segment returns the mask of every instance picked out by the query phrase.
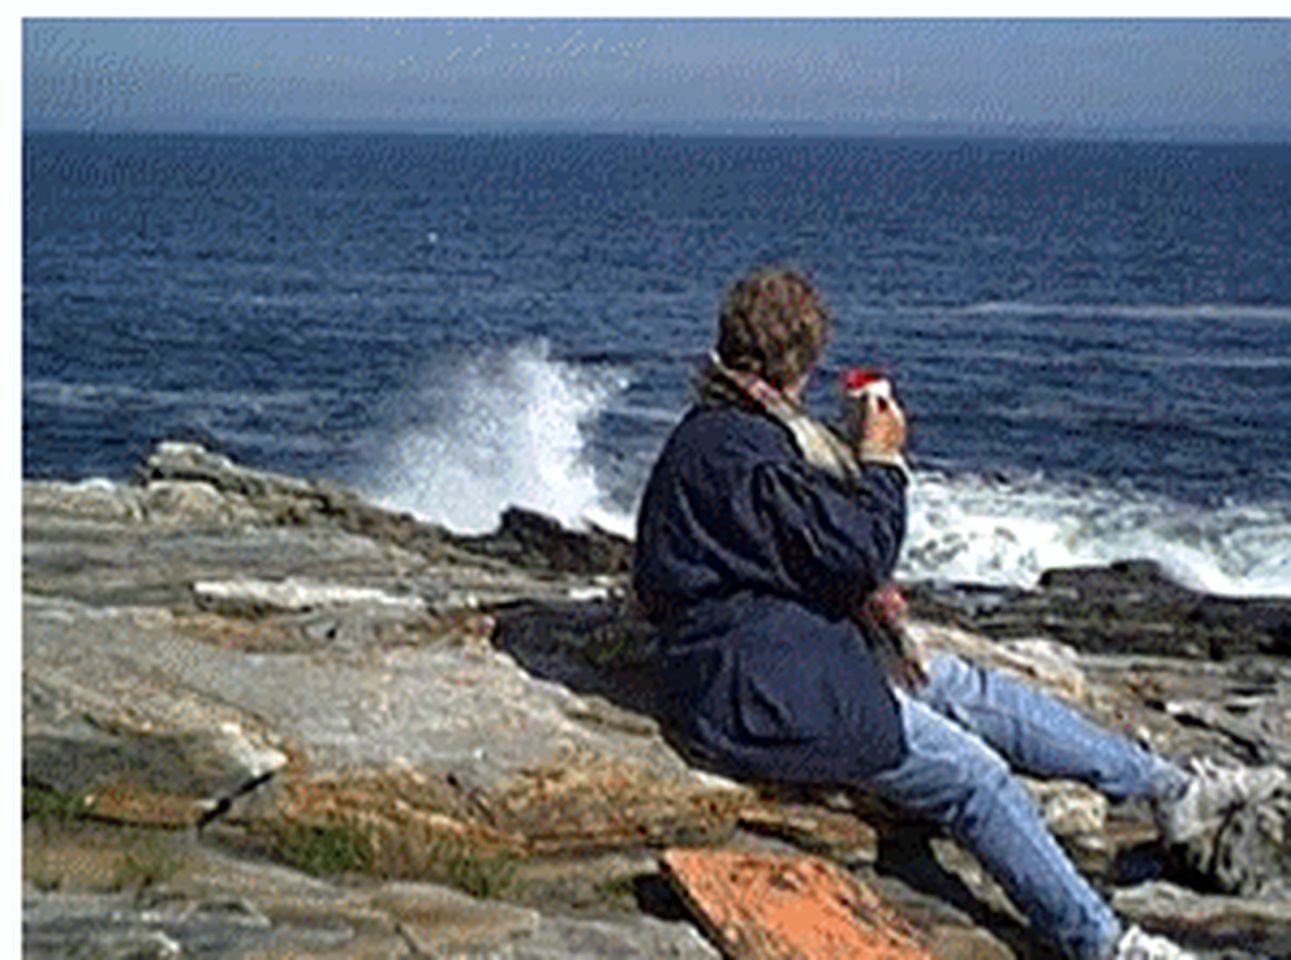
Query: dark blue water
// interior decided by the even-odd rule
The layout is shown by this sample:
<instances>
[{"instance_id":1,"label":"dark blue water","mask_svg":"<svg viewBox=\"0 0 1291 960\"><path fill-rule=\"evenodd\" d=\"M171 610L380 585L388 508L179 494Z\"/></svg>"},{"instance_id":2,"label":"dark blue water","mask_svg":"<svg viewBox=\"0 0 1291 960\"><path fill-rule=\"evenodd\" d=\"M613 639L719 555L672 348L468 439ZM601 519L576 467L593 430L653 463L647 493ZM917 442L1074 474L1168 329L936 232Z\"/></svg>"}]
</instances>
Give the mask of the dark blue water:
<instances>
[{"instance_id":1,"label":"dark blue water","mask_svg":"<svg viewBox=\"0 0 1291 960\"><path fill-rule=\"evenodd\" d=\"M1066 498L1099 516L1103 499L1144 504L1155 535L1199 552L1262 517L1255 559L1223 562L1226 577L1291 583L1286 521L1291 485L1291 146L1186 146L977 141L738 140L637 137L188 137L36 135L24 138L23 265L23 475L30 477L125 476L157 437L193 435L256 465L348 481L427 511L424 484L381 474L434 471L425 457L452 458L489 422L492 442L511 452L529 443L552 465L537 487L594 487L607 510L629 515L651 457L685 399L688 370L708 347L721 287L756 262L791 261L815 275L837 315L836 337L811 399L827 411L830 374L842 363L879 361L891 367L912 414L915 452L934 489L991 490L991 496ZM405 441L430 435L439 445L415 458Z\"/></svg>"}]
</instances>

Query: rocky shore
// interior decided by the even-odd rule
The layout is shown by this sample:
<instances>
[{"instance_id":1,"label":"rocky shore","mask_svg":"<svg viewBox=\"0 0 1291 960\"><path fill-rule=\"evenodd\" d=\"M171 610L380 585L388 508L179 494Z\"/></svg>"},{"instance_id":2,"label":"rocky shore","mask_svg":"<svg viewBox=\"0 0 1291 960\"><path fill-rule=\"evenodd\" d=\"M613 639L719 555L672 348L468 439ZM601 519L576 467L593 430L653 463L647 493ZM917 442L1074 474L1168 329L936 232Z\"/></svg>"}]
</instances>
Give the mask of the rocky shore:
<instances>
[{"instance_id":1,"label":"rocky shore","mask_svg":"<svg viewBox=\"0 0 1291 960\"><path fill-rule=\"evenodd\" d=\"M656 721L649 670L653 638L625 591L631 544L606 533L569 531L547 518L514 509L490 536L463 537L369 504L348 490L244 467L194 444L161 443L130 483L23 483L23 955L33 958L302 957L714 958L719 955L661 877L658 852L675 845L814 852L848 869L915 925L935 957L1037 960L1047 954L977 865L946 838L844 791L790 792L727 780L686 762ZM1050 573L1034 592L982 592L942 585L911 584L916 631L935 644L1023 673L1113 725L1177 757L1291 764L1291 601L1208 598L1174 585L1146 563ZM1242 812L1196 849L1162 851L1145 809L1108 802L1074 783L1029 784L1058 835L1124 914L1215 959L1291 957L1291 795L1260 812Z\"/></svg>"}]
</instances>

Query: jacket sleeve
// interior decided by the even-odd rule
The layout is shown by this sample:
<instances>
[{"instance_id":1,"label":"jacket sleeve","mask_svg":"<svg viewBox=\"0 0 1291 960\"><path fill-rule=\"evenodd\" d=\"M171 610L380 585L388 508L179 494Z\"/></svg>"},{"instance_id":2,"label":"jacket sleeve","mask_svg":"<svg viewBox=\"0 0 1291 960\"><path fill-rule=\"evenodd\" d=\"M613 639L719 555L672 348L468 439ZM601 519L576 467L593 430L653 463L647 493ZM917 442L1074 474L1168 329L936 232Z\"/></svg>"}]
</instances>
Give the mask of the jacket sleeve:
<instances>
[{"instance_id":1,"label":"jacket sleeve","mask_svg":"<svg viewBox=\"0 0 1291 960\"><path fill-rule=\"evenodd\" d=\"M888 578L896 564L906 527L906 479L901 469L870 464L864 467L861 492L850 492L826 473L804 463L761 463L752 470L748 501L773 562L778 585L807 605L837 617L851 615L880 583Z\"/></svg>"}]
</instances>

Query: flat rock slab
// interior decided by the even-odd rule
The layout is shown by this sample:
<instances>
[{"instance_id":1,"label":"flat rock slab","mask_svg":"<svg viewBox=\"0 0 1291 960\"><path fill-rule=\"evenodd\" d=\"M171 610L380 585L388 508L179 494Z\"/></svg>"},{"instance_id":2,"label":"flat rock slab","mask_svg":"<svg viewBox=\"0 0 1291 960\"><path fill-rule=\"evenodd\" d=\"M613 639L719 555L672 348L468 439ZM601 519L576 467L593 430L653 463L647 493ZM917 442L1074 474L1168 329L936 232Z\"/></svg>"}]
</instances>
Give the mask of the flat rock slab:
<instances>
[{"instance_id":1,"label":"flat rock slab","mask_svg":"<svg viewBox=\"0 0 1291 960\"><path fill-rule=\"evenodd\" d=\"M874 894L840 868L815 857L702 849L670 849L661 858L671 882L727 956L739 960L934 960L912 929Z\"/></svg>"},{"instance_id":2,"label":"flat rock slab","mask_svg":"<svg viewBox=\"0 0 1291 960\"><path fill-rule=\"evenodd\" d=\"M1163 932L1194 949L1222 950L1225 957L1291 958L1291 890L1275 891L1264 897L1228 896L1201 893L1163 881L1155 881L1114 892L1111 905L1122 915L1148 928Z\"/></svg>"},{"instance_id":3,"label":"flat rock slab","mask_svg":"<svg viewBox=\"0 0 1291 960\"><path fill-rule=\"evenodd\" d=\"M413 616L427 613L427 606L420 597L395 595L379 589L331 584L313 584L289 578L282 581L267 581L250 579L215 581L200 581L194 584L193 591L198 608L228 615L259 615L278 612L299 612L327 608L358 606L389 608Z\"/></svg>"}]
</instances>

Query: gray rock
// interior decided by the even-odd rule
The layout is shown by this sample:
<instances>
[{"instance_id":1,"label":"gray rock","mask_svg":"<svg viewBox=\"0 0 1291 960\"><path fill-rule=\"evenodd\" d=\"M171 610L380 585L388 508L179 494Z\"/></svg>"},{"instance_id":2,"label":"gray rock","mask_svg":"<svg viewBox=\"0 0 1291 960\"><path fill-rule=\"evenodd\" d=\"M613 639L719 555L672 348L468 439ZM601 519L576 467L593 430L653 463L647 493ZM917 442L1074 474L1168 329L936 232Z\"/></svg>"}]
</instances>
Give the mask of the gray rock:
<instances>
[{"instance_id":1,"label":"gray rock","mask_svg":"<svg viewBox=\"0 0 1291 960\"><path fill-rule=\"evenodd\" d=\"M372 906L389 912L397 921L399 930L418 955L449 958L486 957L513 958L517 960L599 960L606 957L650 958L667 957L683 960L715 960L721 955L688 923L666 922L650 917L620 917L612 919L594 919L558 914L544 914L529 908L478 900L454 891L425 884L388 885L371 897Z\"/></svg>"},{"instance_id":2,"label":"gray rock","mask_svg":"<svg viewBox=\"0 0 1291 960\"><path fill-rule=\"evenodd\" d=\"M625 539L602 530L572 531L564 528L558 521L535 512L518 508L510 508L503 513L498 530L486 535L469 537L453 537L454 542L472 552L503 559L512 564L530 569L585 574L626 573L631 563L631 543Z\"/></svg>"},{"instance_id":3,"label":"gray rock","mask_svg":"<svg viewBox=\"0 0 1291 960\"><path fill-rule=\"evenodd\" d=\"M185 482L159 480L148 485L139 494L143 515L148 523L197 526L255 522L259 513L239 494L223 494L212 485L203 481Z\"/></svg>"},{"instance_id":4,"label":"gray rock","mask_svg":"<svg viewBox=\"0 0 1291 960\"><path fill-rule=\"evenodd\" d=\"M236 493L250 500L263 503L278 501L325 501L331 493L328 488L312 482L256 470L235 464L228 458L195 443L168 441L159 444L136 472L136 479L145 485L152 485L159 481L201 483L219 491Z\"/></svg>"},{"instance_id":5,"label":"gray rock","mask_svg":"<svg viewBox=\"0 0 1291 960\"><path fill-rule=\"evenodd\" d=\"M1291 654L1291 600L1275 598L1220 598L1195 591L1171 581L1157 564L1147 561L1126 561L1103 567L1084 567L1047 571L1033 591L998 591L990 604L967 603L954 591L931 585L916 585L909 590L916 615L952 622L994 637L1051 636L1086 651L1156 653L1178 656L1221 658L1246 653Z\"/></svg>"},{"instance_id":6,"label":"gray rock","mask_svg":"<svg viewBox=\"0 0 1291 960\"><path fill-rule=\"evenodd\" d=\"M1291 956L1291 899L1284 893L1266 898L1227 896L1200 893L1168 882L1158 881L1115 891L1111 898L1113 908L1131 921L1171 936L1196 949L1223 950L1226 957L1247 957L1258 960Z\"/></svg>"},{"instance_id":7,"label":"gray rock","mask_svg":"<svg viewBox=\"0 0 1291 960\"><path fill-rule=\"evenodd\" d=\"M23 742L23 781L82 799L86 813L100 817L169 827L200 823L226 806L231 800L287 765L286 755L247 736L234 722L206 729L163 731L109 731L83 720L59 729L26 727Z\"/></svg>"},{"instance_id":8,"label":"gray rock","mask_svg":"<svg viewBox=\"0 0 1291 960\"><path fill-rule=\"evenodd\" d=\"M956 881L922 888L916 854L875 827L847 831L839 821L870 812L756 790L697 770L671 747L655 717L650 672L656 638L628 601L624 573L630 544L517 510L485 537L459 537L321 484L250 470L194 445L162 445L131 485L27 483L24 487L23 707L25 781L93 797L99 814L165 825L206 821L198 847L224 842L244 854L176 877L173 901L120 901L99 893L79 947L77 892L28 894L23 915L38 956L66 956L70 950L180 949L199 956L274 957L328 950L339 956L714 956L692 927L645 915L573 916L554 903L535 908L473 900L429 883L326 882L248 859L253 840L281 824L359 824L381 843L391 876L427 878L412 867L447 836L560 863L572 854L750 837L737 824L771 824L770 837L830 855L863 848L912 885L906 906L966 956L983 943L993 957L1044 958L978 865L942 837L931 846ZM1131 564L1114 570L1055 573L1036 591L980 596L938 623L916 618L910 628L918 637L1036 682L1109 724L1174 755L1285 762L1291 755L1291 667L1278 655L1279 604L1227 609ZM1236 911L1225 897L1214 930L1196 927L1189 935L1282 944L1270 907L1289 867L1276 855L1277 824L1236 819L1217 847L1189 864L1161 860L1161 875L1229 889L1260 890L1264 913ZM1070 846L1097 849L1110 879L1121 854L1138 854L1154 836L1145 811L1132 805L1109 812L1102 798L1074 784L1027 784ZM50 885L60 879L52 859L35 857Z\"/></svg>"},{"instance_id":9,"label":"gray rock","mask_svg":"<svg viewBox=\"0 0 1291 960\"><path fill-rule=\"evenodd\" d=\"M1040 781L1025 779L1024 783L1028 791L1036 802L1050 829L1057 836L1067 838L1099 836L1106 830L1109 804L1106 797L1089 787L1073 781Z\"/></svg>"},{"instance_id":10,"label":"gray rock","mask_svg":"<svg viewBox=\"0 0 1291 960\"><path fill-rule=\"evenodd\" d=\"M142 520L143 512L140 491L102 479L94 479L73 483L54 481L26 481L23 491L23 513L37 516L47 513L57 513L75 520L130 522Z\"/></svg>"},{"instance_id":11,"label":"gray rock","mask_svg":"<svg viewBox=\"0 0 1291 960\"><path fill-rule=\"evenodd\" d=\"M175 960L185 955L181 944L161 931L143 929L139 930L109 931L92 934L76 943L70 954L71 960Z\"/></svg>"},{"instance_id":12,"label":"gray rock","mask_svg":"<svg viewBox=\"0 0 1291 960\"><path fill-rule=\"evenodd\" d=\"M329 938L274 924L245 898L195 899L182 894L151 890L140 893L52 893L26 889L23 895L23 956L33 958L93 958L97 960L125 960L186 957L238 958L257 948L273 947L280 951L292 947L333 945L353 937L353 929L332 930Z\"/></svg>"},{"instance_id":13,"label":"gray rock","mask_svg":"<svg viewBox=\"0 0 1291 960\"><path fill-rule=\"evenodd\" d=\"M332 584L306 583L290 578L282 581L243 579L227 581L201 581L193 584L193 593L199 609L235 616L259 616L275 613L294 613L324 609L357 607L389 613L403 619L418 618L427 612L427 605L420 597L395 595L379 589Z\"/></svg>"}]
</instances>

